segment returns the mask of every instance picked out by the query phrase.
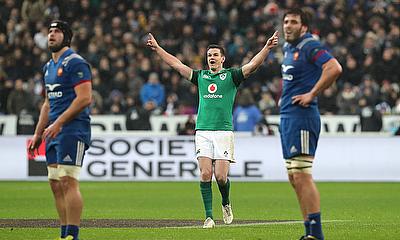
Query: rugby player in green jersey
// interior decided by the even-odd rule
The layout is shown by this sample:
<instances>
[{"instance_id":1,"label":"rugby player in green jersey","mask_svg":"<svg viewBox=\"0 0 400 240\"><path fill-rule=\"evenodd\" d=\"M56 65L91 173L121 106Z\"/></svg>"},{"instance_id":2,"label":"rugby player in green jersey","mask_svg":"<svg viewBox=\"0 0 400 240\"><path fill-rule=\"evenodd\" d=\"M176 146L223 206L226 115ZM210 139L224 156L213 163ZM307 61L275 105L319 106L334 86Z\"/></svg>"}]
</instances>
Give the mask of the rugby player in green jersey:
<instances>
[{"instance_id":1,"label":"rugby player in green jersey","mask_svg":"<svg viewBox=\"0 0 400 240\"><path fill-rule=\"evenodd\" d=\"M234 161L234 140L232 118L232 112L236 93L238 87L243 80L249 77L263 62L272 48L278 45L278 32L275 32L267 41L263 48L246 64L239 68L232 68L226 69L222 67L225 60L225 55L223 47L216 45L209 45L206 54L206 58L209 69L205 70L194 70L181 62L180 60L160 47L153 35L149 32L149 37L147 41L147 46L157 53L160 58L179 73L198 87L199 97L199 103L196 126L195 142L196 148L196 156L199 164L200 172L200 188L205 210L206 219L202 228L211 228L215 227L212 212L212 190L211 186L213 171L222 197L222 210L224 223L229 224L233 221L233 215L229 197L230 182L228 178L230 163Z\"/></svg>"}]
</instances>

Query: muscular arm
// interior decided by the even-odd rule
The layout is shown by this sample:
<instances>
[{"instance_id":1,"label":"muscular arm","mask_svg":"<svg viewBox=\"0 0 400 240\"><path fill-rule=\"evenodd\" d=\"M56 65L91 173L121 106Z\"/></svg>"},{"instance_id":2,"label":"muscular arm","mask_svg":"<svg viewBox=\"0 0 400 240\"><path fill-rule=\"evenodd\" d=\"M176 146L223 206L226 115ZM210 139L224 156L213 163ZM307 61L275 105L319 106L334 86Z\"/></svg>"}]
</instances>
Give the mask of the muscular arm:
<instances>
[{"instance_id":1,"label":"muscular arm","mask_svg":"<svg viewBox=\"0 0 400 240\"><path fill-rule=\"evenodd\" d=\"M41 109L39 117L39 120L36 127L35 132L28 146L28 150L31 155L34 155L35 149L38 153L38 149L42 141L42 136L48 123L50 107L49 102L47 96L41 108Z\"/></svg>"},{"instance_id":2,"label":"muscular arm","mask_svg":"<svg viewBox=\"0 0 400 240\"><path fill-rule=\"evenodd\" d=\"M279 35L277 30L273 35L273 36L269 38L267 42L264 46L261 51L256 54L250 61L250 62L244 65L243 64L242 70L244 78L246 78L251 74L257 70L259 66L263 63L265 59L268 55L270 51L273 47L277 46L278 42L278 37Z\"/></svg>"},{"instance_id":3,"label":"muscular arm","mask_svg":"<svg viewBox=\"0 0 400 240\"><path fill-rule=\"evenodd\" d=\"M35 131L35 135L41 136L44 131L44 130L48 123L50 107L48 98L46 97L41 109L38 122Z\"/></svg>"},{"instance_id":4,"label":"muscular arm","mask_svg":"<svg viewBox=\"0 0 400 240\"><path fill-rule=\"evenodd\" d=\"M327 88L335 82L342 72L342 68L341 66L336 59L332 58L327 62L322 65L322 73L320 78L316 84L310 92L314 98L315 97L321 92Z\"/></svg>"},{"instance_id":5,"label":"muscular arm","mask_svg":"<svg viewBox=\"0 0 400 240\"><path fill-rule=\"evenodd\" d=\"M327 88L338 78L342 71L342 67L341 66L336 59L332 58L327 62L322 65L322 73L320 78L310 92L304 94L298 95L292 97L292 104L298 104L304 107L308 107L311 101L321 92L325 89Z\"/></svg>"},{"instance_id":6,"label":"muscular arm","mask_svg":"<svg viewBox=\"0 0 400 240\"><path fill-rule=\"evenodd\" d=\"M163 48L159 46L157 42L151 33L149 33L149 38L147 42L147 46L148 46L159 55L161 59L167 63L170 66L177 71L185 78L189 80L191 79L193 70L191 68L184 64L177 58L163 49Z\"/></svg>"}]
</instances>

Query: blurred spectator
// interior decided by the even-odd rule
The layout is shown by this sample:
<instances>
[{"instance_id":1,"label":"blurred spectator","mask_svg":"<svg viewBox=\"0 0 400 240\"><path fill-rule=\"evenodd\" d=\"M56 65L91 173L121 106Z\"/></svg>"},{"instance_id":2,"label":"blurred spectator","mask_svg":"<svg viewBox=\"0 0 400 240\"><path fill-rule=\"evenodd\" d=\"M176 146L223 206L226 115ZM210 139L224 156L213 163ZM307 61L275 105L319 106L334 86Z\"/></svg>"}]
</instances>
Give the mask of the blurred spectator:
<instances>
[{"instance_id":1,"label":"blurred spectator","mask_svg":"<svg viewBox=\"0 0 400 240\"><path fill-rule=\"evenodd\" d=\"M5 114L7 114L8 98L10 94L13 90L13 81L11 80L5 80L4 82L0 82L0 113Z\"/></svg>"},{"instance_id":2,"label":"blurred spectator","mask_svg":"<svg viewBox=\"0 0 400 240\"><path fill-rule=\"evenodd\" d=\"M318 98L319 112L320 110L321 115L334 115L337 113L338 109L337 105L336 104L336 94L335 89L333 86L329 86L331 87L326 88L323 92Z\"/></svg>"},{"instance_id":3,"label":"blurred spectator","mask_svg":"<svg viewBox=\"0 0 400 240\"><path fill-rule=\"evenodd\" d=\"M350 83L345 83L342 92L337 96L337 100L338 112L341 115L353 115L357 113L358 106L357 103L358 103L357 98L357 93Z\"/></svg>"},{"instance_id":4,"label":"blurred spectator","mask_svg":"<svg viewBox=\"0 0 400 240\"><path fill-rule=\"evenodd\" d=\"M43 21L45 16L44 14L45 12L45 0L24 0L22 4L21 15L22 19L29 22L31 24L35 24L36 22Z\"/></svg>"},{"instance_id":5,"label":"blurred spectator","mask_svg":"<svg viewBox=\"0 0 400 240\"><path fill-rule=\"evenodd\" d=\"M140 94L140 98L143 105L143 106L149 102L153 102L157 108L163 107L165 99L165 91L164 86L160 83L159 78L157 73L153 72L149 75L148 82L144 84L141 90Z\"/></svg>"},{"instance_id":6,"label":"blurred spectator","mask_svg":"<svg viewBox=\"0 0 400 240\"><path fill-rule=\"evenodd\" d=\"M181 77L178 73L174 72L169 76L167 76L169 80L169 81L166 85L166 90L167 94L175 93L179 99L183 98L184 99L190 98L193 96L187 96L188 94L190 95L190 93L188 93L189 89L188 90L189 86L187 83L184 79L181 79Z\"/></svg>"},{"instance_id":7,"label":"blurred spectator","mask_svg":"<svg viewBox=\"0 0 400 240\"><path fill-rule=\"evenodd\" d=\"M256 125L254 128L253 133L253 135L257 136L260 135L262 136L275 135L275 133L271 127L267 120L268 114L269 116L268 110L265 110L261 119Z\"/></svg>"},{"instance_id":8,"label":"blurred spectator","mask_svg":"<svg viewBox=\"0 0 400 240\"><path fill-rule=\"evenodd\" d=\"M400 99L397 99L396 104L392 109L392 113L398 115L400 115Z\"/></svg>"},{"instance_id":9,"label":"blurred spectator","mask_svg":"<svg viewBox=\"0 0 400 240\"><path fill-rule=\"evenodd\" d=\"M394 107L394 106L396 103L397 99L399 99L399 85L394 83L392 85L389 81L385 80L384 79L381 86L379 95L382 102L386 102L390 107Z\"/></svg>"},{"instance_id":10,"label":"blurred spectator","mask_svg":"<svg viewBox=\"0 0 400 240\"><path fill-rule=\"evenodd\" d=\"M127 102L129 102L129 108L127 109L126 118L126 126L127 130L151 130L150 116L154 106L152 106L152 102L148 102L143 106L135 101L135 99L131 97L127 97Z\"/></svg>"},{"instance_id":11,"label":"blurred spectator","mask_svg":"<svg viewBox=\"0 0 400 240\"><path fill-rule=\"evenodd\" d=\"M168 116L172 116L177 114L178 112L178 98L176 94L172 92L167 96L166 105L164 111L164 115Z\"/></svg>"},{"instance_id":12,"label":"blurred spectator","mask_svg":"<svg viewBox=\"0 0 400 240\"><path fill-rule=\"evenodd\" d=\"M32 109L32 102L30 94L26 91L24 89L24 84L22 80L23 79L17 79L15 82L14 86L14 90L12 90L8 97L7 102L7 111L9 114L13 114L18 115L23 109L28 110L28 109Z\"/></svg>"},{"instance_id":13,"label":"blurred spectator","mask_svg":"<svg viewBox=\"0 0 400 240\"><path fill-rule=\"evenodd\" d=\"M197 87L196 85L189 83L190 84L186 87L189 88L180 95L179 99L178 114L195 114L197 113L197 109L199 98L198 94Z\"/></svg>"},{"instance_id":14,"label":"blurred spectator","mask_svg":"<svg viewBox=\"0 0 400 240\"><path fill-rule=\"evenodd\" d=\"M263 91L261 95L261 99L258 102L258 108L259 108L261 112L266 112L268 115L277 114L279 113L279 110L275 101L272 96L272 94L268 91Z\"/></svg>"},{"instance_id":15,"label":"blurred spectator","mask_svg":"<svg viewBox=\"0 0 400 240\"><path fill-rule=\"evenodd\" d=\"M95 90L93 88L92 93L92 102L90 106L91 115L98 115L103 113L103 99L101 95Z\"/></svg>"},{"instance_id":16,"label":"blurred spectator","mask_svg":"<svg viewBox=\"0 0 400 240\"><path fill-rule=\"evenodd\" d=\"M178 135L195 135L195 121L193 115L189 115L187 120L184 124L184 128L183 126L182 128L180 124L178 130Z\"/></svg>"},{"instance_id":17,"label":"blurred spectator","mask_svg":"<svg viewBox=\"0 0 400 240\"><path fill-rule=\"evenodd\" d=\"M47 26L45 26L42 22L38 22L36 25L36 27L39 31L36 33L35 34L33 40L34 38L34 43L42 50L46 50L47 48L47 35L48 33Z\"/></svg>"},{"instance_id":18,"label":"blurred spectator","mask_svg":"<svg viewBox=\"0 0 400 240\"><path fill-rule=\"evenodd\" d=\"M367 93L364 91L367 91L369 96L367 97L370 97L374 104L378 98L380 89L379 90L379 86L376 82L372 75L367 74L365 75L364 75L361 83L359 86L361 93Z\"/></svg>"},{"instance_id":19,"label":"blurred spectator","mask_svg":"<svg viewBox=\"0 0 400 240\"><path fill-rule=\"evenodd\" d=\"M346 56L346 62L344 66L343 67L343 72L340 78L341 79L345 82L348 82L352 84L353 85L357 85L361 83L362 75L362 70L358 64L356 59L350 54Z\"/></svg>"},{"instance_id":20,"label":"blurred spectator","mask_svg":"<svg viewBox=\"0 0 400 240\"><path fill-rule=\"evenodd\" d=\"M34 134L35 128L38 120L38 116L37 112L33 112L32 109L28 110L29 109L22 109L18 115L17 122L17 134L20 135L30 135Z\"/></svg>"},{"instance_id":21,"label":"blurred spectator","mask_svg":"<svg viewBox=\"0 0 400 240\"><path fill-rule=\"evenodd\" d=\"M267 87L268 89L271 93L276 103L278 103L281 95L282 93L282 83L281 78L277 77L274 77L272 80L272 82L267 83Z\"/></svg>"},{"instance_id":22,"label":"blurred spectator","mask_svg":"<svg viewBox=\"0 0 400 240\"><path fill-rule=\"evenodd\" d=\"M252 101L259 102L261 99L262 91L262 87L260 83L258 82L254 82L251 84L250 91L251 91L250 93L252 97Z\"/></svg>"},{"instance_id":23,"label":"blurred spectator","mask_svg":"<svg viewBox=\"0 0 400 240\"><path fill-rule=\"evenodd\" d=\"M152 31L163 39L162 45L167 47L172 54L181 53L177 55L181 61L194 69L203 69L205 65L204 59L206 46L210 43L218 43L227 47L227 58L226 67L241 66L243 60L247 60L254 54L246 49L259 49L267 36L276 28L284 11L301 3L313 16L315 25L311 26L311 31L342 64L344 72L333 94L338 100L338 114L358 114L358 98L364 93L363 76L368 75L377 85L371 89L377 105L386 102L395 113L395 104L400 95L395 85L399 85L400 33L399 20L400 10L398 1L300 1L157 1L157 6L150 4L155 1L119 1L115 2L82 0L76 1L36 0L4 0L0 6L0 111L5 113L8 87L4 80L8 79L13 82L20 77L26 83L34 79L36 88L28 89L35 98L41 97L37 85L36 75L47 61L48 57L46 50L46 23L52 19L63 19L69 21L77 33L73 38L72 45L82 56L86 58L97 72L97 77L93 77L93 88L104 98L103 110L96 105L94 111L104 114L111 113L126 114L123 104L108 104L109 95L114 90L121 92L121 102L129 95L137 97L144 86L143 81L149 78L150 73L158 74L161 84L165 86L164 95L177 94L177 114L195 114L198 98L195 86L190 86L176 74L155 55L150 55L148 50L143 47L148 32ZM272 52L263 65L241 86L252 90L257 105L262 98L265 91L270 92L274 100L278 103L281 93L281 82L279 61L282 57L279 49ZM166 104L165 99L156 103L157 109L152 113L161 112ZM346 84L350 82L352 90L348 91ZM345 107L347 99L351 105ZM388 88L387 80L393 89Z\"/></svg>"},{"instance_id":24,"label":"blurred spectator","mask_svg":"<svg viewBox=\"0 0 400 240\"><path fill-rule=\"evenodd\" d=\"M379 68L379 74L376 74L376 78L378 82L378 83L382 83L385 79L391 82L399 82L400 80L400 57L396 56L394 48L389 47L384 49L381 60L377 62L376 67L378 70Z\"/></svg>"},{"instance_id":25,"label":"blurred spectator","mask_svg":"<svg viewBox=\"0 0 400 240\"><path fill-rule=\"evenodd\" d=\"M382 116L380 112L376 110L368 100L367 98L363 97L359 99L360 115L359 113L360 118L361 130L363 132L368 132L372 131L376 132L381 130L382 128Z\"/></svg>"},{"instance_id":26,"label":"blurred spectator","mask_svg":"<svg viewBox=\"0 0 400 240\"><path fill-rule=\"evenodd\" d=\"M123 114L125 109L124 108L125 103L123 95L119 90L113 90L110 94L109 98L106 103L107 109L109 109L108 112L105 113L109 114Z\"/></svg>"},{"instance_id":27,"label":"blurred spectator","mask_svg":"<svg viewBox=\"0 0 400 240\"><path fill-rule=\"evenodd\" d=\"M233 119L234 131L248 131L253 132L256 125L261 119L262 115L260 111L255 104L253 99L252 94L248 89L243 89L240 93L238 97L238 105L234 109L233 115Z\"/></svg>"}]
</instances>

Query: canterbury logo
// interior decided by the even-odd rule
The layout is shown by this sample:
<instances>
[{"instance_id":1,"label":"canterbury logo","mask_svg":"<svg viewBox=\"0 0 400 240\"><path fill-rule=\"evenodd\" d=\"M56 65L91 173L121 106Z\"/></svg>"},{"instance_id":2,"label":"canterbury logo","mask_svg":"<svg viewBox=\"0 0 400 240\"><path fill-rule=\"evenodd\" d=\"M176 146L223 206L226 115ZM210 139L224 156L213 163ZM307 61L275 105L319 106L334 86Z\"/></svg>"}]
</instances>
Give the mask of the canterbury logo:
<instances>
[{"instance_id":1,"label":"canterbury logo","mask_svg":"<svg viewBox=\"0 0 400 240\"><path fill-rule=\"evenodd\" d=\"M54 91L54 89L62 85L60 84L46 84L46 88L50 91Z\"/></svg>"},{"instance_id":2,"label":"canterbury logo","mask_svg":"<svg viewBox=\"0 0 400 240\"><path fill-rule=\"evenodd\" d=\"M282 68L283 72L286 72L290 69L295 68L293 66L289 65L285 66L287 65L282 65Z\"/></svg>"}]
</instances>

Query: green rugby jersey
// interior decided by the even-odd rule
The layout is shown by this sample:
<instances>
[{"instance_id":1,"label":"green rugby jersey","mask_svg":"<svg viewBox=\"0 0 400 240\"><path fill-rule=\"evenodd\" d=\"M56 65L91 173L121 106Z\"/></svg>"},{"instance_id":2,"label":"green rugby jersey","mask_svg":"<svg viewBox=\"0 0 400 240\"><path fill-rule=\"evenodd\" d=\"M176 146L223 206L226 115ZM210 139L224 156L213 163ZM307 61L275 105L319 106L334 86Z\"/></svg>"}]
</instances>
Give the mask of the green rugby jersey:
<instances>
[{"instance_id":1,"label":"green rugby jersey","mask_svg":"<svg viewBox=\"0 0 400 240\"><path fill-rule=\"evenodd\" d=\"M189 81L198 86L199 98L199 104L196 125L196 130L224 130L233 131L232 114L235 97L237 92L237 88L244 79L244 78L241 68L231 68L227 69L223 69L217 73L213 73L209 70L193 70L192 79Z\"/></svg>"}]
</instances>

